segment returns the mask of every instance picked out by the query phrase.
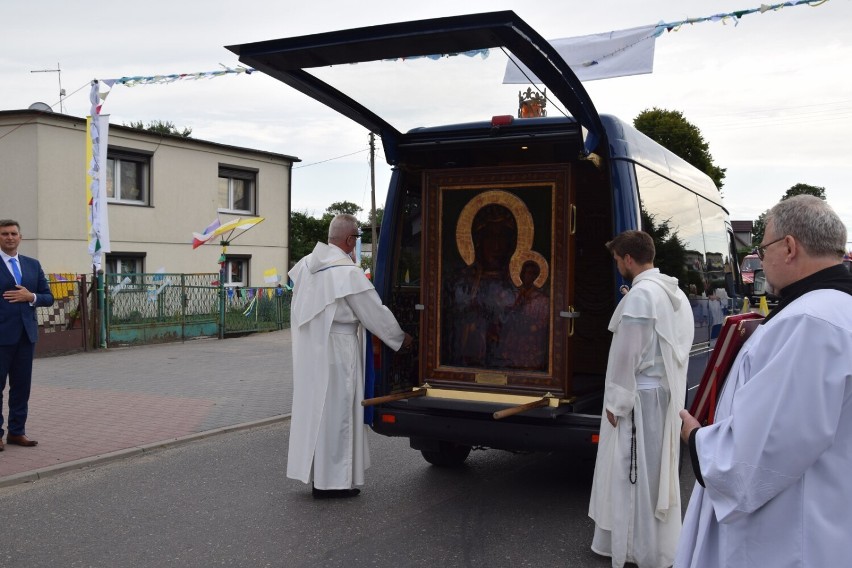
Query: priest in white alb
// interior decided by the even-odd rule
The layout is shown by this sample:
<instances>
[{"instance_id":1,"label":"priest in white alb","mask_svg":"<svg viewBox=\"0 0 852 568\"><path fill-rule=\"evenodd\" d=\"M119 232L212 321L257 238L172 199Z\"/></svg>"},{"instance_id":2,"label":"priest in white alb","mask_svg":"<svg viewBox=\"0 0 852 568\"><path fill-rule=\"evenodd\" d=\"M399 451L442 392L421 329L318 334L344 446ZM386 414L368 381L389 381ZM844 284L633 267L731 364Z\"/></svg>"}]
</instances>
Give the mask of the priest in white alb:
<instances>
[{"instance_id":1,"label":"priest in white alb","mask_svg":"<svg viewBox=\"0 0 852 568\"><path fill-rule=\"evenodd\" d=\"M842 221L823 199L810 195L802 195L783 200L767 213L764 236L758 250L768 284L782 297L778 305L744 343L722 388L713 424L703 427L684 410L681 437L688 444L697 481L688 506L675 563L676 568L826 568L852 565L852 276L842 263L848 233Z\"/></svg>"},{"instance_id":2,"label":"priest in white alb","mask_svg":"<svg viewBox=\"0 0 852 568\"><path fill-rule=\"evenodd\" d=\"M353 215L341 214L332 219L329 229L328 244L317 243L312 253L301 259L288 274L292 280L291 325L294 377L294 388L287 470L288 477L312 484L312 496L320 499L353 497L361 491L354 485L364 485L364 470L370 465L363 410L365 350L363 327L395 351L410 345L413 338L402 330L392 313L383 305L374 287L354 261L354 251L359 235L358 221Z\"/></svg>"},{"instance_id":3,"label":"priest in white alb","mask_svg":"<svg viewBox=\"0 0 852 568\"><path fill-rule=\"evenodd\" d=\"M613 568L620 568L630 561L640 568L667 568L672 564L681 526L681 511L678 465L680 444L678 411L684 407L687 366L694 333L694 320L688 298L679 288L678 279L663 274L653 266L655 251L653 237L642 231L625 231L606 244L622 277L632 282L632 287L618 304L608 327L614 334L609 351L599 443L588 515L595 521L592 551L611 558Z\"/></svg>"}]
</instances>

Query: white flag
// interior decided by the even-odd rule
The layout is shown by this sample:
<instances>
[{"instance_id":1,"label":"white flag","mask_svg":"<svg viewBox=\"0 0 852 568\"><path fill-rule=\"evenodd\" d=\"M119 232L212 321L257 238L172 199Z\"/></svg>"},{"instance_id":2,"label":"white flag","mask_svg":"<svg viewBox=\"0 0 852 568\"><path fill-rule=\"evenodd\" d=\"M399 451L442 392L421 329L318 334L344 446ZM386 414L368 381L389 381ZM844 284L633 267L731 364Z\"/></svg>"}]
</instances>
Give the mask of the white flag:
<instances>
[{"instance_id":1,"label":"white flag","mask_svg":"<svg viewBox=\"0 0 852 568\"><path fill-rule=\"evenodd\" d=\"M583 36L553 40L550 42L580 80L585 81L640 74L651 73L653 69L653 63L655 40L665 28L655 25ZM527 67L510 56L503 79L503 84L519 84L542 83Z\"/></svg>"}]
</instances>

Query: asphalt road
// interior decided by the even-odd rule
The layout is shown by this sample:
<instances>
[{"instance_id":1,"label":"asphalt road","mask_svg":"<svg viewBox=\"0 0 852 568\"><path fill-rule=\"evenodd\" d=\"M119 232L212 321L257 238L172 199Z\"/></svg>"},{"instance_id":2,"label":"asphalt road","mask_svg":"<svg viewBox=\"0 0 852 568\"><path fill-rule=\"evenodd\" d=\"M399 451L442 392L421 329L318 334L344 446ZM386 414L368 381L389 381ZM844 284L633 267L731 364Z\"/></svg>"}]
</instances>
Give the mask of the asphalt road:
<instances>
[{"instance_id":1,"label":"asphalt road","mask_svg":"<svg viewBox=\"0 0 852 568\"><path fill-rule=\"evenodd\" d=\"M611 563L588 550L593 528L586 514L593 464L588 460L578 463L568 455L519 455L496 451L473 451L464 469L450 470L431 467L403 440L370 435L374 466L367 471L367 484L358 498L339 501L315 501L307 486L284 477L289 421L276 424L228 433L86 469L69 472L27 484L0 489L0 517L4 522L0 547L0 567L237 567L437 566L446 567L605 567ZM682 484L687 497L693 479L687 463Z\"/></svg>"}]
</instances>

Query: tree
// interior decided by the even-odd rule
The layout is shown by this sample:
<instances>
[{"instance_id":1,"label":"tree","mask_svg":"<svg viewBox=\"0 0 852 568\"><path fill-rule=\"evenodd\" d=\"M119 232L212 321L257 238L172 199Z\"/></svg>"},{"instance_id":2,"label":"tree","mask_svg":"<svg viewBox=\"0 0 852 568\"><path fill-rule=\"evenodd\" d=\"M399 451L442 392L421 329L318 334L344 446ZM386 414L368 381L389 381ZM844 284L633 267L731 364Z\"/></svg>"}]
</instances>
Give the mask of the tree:
<instances>
[{"instance_id":1,"label":"tree","mask_svg":"<svg viewBox=\"0 0 852 568\"><path fill-rule=\"evenodd\" d=\"M763 212L753 224L752 235L752 246L757 247L762 242L765 231L766 217L769 211L767 210Z\"/></svg>"},{"instance_id":2,"label":"tree","mask_svg":"<svg viewBox=\"0 0 852 568\"><path fill-rule=\"evenodd\" d=\"M362 211L361 207L354 203L346 201L335 202L326 208L326 215L330 215L332 217L338 214L348 214L356 216Z\"/></svg>"},{"instance_id":3,"label":"tree","mask_svg":"<svg viewBox=\"0 0 852 568\"><path fill-rule=\"evenodd\" d=\"M824 187L814 186L802 183L797 183L788 189L782 198L782 201L797 195L813 195L823 200L826 200L825 189Z\"/></svg>"},{"instance_id":4,"label":"tree","mask_svg":"<svg viewBox=\"0 0 852 568\"><path fill-rule=\"evenodd\" d=\"M802 183L797 183L789 188L782 197L781 201L797 195L813 195L824 200L826 199L825 188ZM766 217L770 210L765 210L754 223L752 233L752 243L754 247L759 246L763 239L765 231Z\"/></svg>"},{"instance_id":5,"label":"tree","mask_svg":"<svg viewBox=\"0 0 852 568\"><path fill-rule=\"evenodd\" d=\"M189 138L193 129L186 127L181 131L172 122L168 121L156 120L158 121L151 121L146 125L141 121L126 123L124 125L132 128L149 131L154 133L179 136L185 138Z\"/></svg>"},{"instance_id":6,"label":"tree","mask_svg":"<svg viewBox=\"0 0 852 568\"><path fill-rule=\"evenodd\" d=\"M291 215L290 222L290 257L293 264L311 252L315 246L317 242L326 242L328 233L328 228L332 217L330 216L318 219L305 212L294 211Z\"/></svg>"},{"instance_id":7,"label":"tree","mask_svg":"<svg viewBox=\"0 0 852 568\"><path fill-rule=\"evenodd\" d=\"M372 243L372 220L373 216L372 211L368 214L368 218L366 222L362 224L363 235L362 236L362 242L367 243ZM377 231L381 226L383 215L383 208L377 206L376 211L376 223Z\"/></svg>"},{"instance_id":8,"label":"tree","mask_svg":"<svg viewBox=\"0 0 852 568\"><path fill-rule=\"evenodd\" d=\"M306 211L295 211L291 213L290 226L290 251L291 263L294 264L312 251L317 242L327 242L329 226L335 215L342 214L356 215L363 210L357 204L347 201L333 203L327 207L321 218L315 218ZM363 231L362 242L370 242L368 224L358 222ZM377 210L379 219L381 219L381 209Z\"/></svg>"},{"instance_id":9,"label":"tree","mask_svg":"<svg viewBox=\"0 0 852 568\"><path fill-rule=\"evenodd\" d=\"M709 151L709 145L704 139L699 129L687 120L680 111L665 110L654 107L650 110L643 110L634 120L634 126L640 131L663 146L708 175L720 191L723 185L726 169L719 167L713 163L713 159Z\"/></svg>"},{"instance_id":10,"label":"tree","mask_svg":"<svg viewBox=\"0 0 852 568\"><path fill-rule=\"evenodd\" d=\"M381 226L383 218L383 213L384 211L382 207L377 207L375 211L376 222L376 226L379 227ZM368 215L368 219L366 225L370 226L372 225L373 215L371 211Z\"/></svg>"},{"instance_id":11,"label":"tree","mask_svg":"<svg viewBox=\"0 0 852 568\"><path fill-rule=\"evenodd\" d=\"M682 288L687 289L690 282L687 267L687 253L684 243L670 225L668 220L660 220L641 207L641 214L642 230L652 236L655 247L655 257L654 264L663 273L677 278Z\"/></svg>"}]
</instances>

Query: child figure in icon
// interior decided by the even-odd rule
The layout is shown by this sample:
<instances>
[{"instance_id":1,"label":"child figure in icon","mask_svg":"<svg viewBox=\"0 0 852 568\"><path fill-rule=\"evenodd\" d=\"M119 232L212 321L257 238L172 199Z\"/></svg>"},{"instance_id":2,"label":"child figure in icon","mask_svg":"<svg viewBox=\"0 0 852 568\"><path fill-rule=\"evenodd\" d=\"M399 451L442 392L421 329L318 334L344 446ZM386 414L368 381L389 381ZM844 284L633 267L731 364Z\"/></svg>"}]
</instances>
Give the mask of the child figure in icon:
<instances>
[{"instance_id":1,"label":"child figure in icon","mask_svg":"<svg viewBox=\"0 0 852 568\"><path fill-rule=\"evenodd\" d=\"M507 340L505 347L508 366L516 369L542 371L547 371L550 304L549 298L536 283L543 270L535 260L528 260L523 263L520 274L521 284L517 291L517 295L504 327Z\"/></svg>"}]
</instances>

